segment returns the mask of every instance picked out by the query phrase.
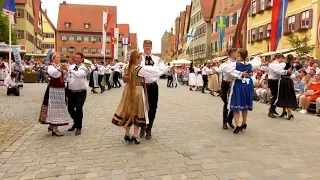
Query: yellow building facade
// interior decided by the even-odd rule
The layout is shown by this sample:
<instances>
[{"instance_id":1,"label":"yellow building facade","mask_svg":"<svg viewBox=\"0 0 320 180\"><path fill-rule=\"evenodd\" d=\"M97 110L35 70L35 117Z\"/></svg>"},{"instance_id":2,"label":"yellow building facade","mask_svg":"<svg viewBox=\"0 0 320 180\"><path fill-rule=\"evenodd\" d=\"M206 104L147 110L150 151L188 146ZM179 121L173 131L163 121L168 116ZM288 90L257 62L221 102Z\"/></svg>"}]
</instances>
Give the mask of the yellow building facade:
<instances>
[{"instance_id":1,"label":"yellow building facade","mask_svg":"<svg viewBox=\"0 0 320 180\"><path fill-rule=\"evenodd\" d=\"M42 18L38 16L42 13L36 10L39 10L41 5L40 1L36 0L31 0L29 1L16 1L16 14L15 12L16 19L16 23L14 27L17 33L17 43L21 45L25 45L27 54L28 53L41 53L42 50L41 45L43 39L42 30ZM37 27L34 26L36 25Z\"/></svg>"},{"instance_id":2,"label":"yellow building facade","mask_svg":"<svg viewBox=\"0 0 320 180\"><path fill-rule=\"evenodd\" d=\"M278 52L285 51L292 48L288 40L288 36L291 34L294 34L300 37L304 37L306 35L311 35L311 40L307 43L310 45L316 45L318 44L317 35L317 30L319 18L319 12L320 4L318 0L303 0L303 4L301 0L289 0L289 2L284 22L283 31L284 36L280 38L277 49ZM270 33L272 32L271 28L272 8L272 0L253 0L252 2L250 16L248 23L249 30L248 31L248 50L250 54L253 54L270 52ZM316 49L310 54L316 57L320 57L320 49L316 46Z\"/></svg>"},{"instance_id":3,"label":"yellow building facade","mask_svg":"<svg viewBox=\"0 0 320 180\"><path fill-rule=\"evenodd\" d=\"M56 44L55 38L56 34L56 29L55 27L47 15L47 11L45 9L43 12L42 10L42 14L43 30L43 35L44 39L42 43L42 47L45 53L46 53L51 49L55 50Z\"/></svg>"}]
</instances>

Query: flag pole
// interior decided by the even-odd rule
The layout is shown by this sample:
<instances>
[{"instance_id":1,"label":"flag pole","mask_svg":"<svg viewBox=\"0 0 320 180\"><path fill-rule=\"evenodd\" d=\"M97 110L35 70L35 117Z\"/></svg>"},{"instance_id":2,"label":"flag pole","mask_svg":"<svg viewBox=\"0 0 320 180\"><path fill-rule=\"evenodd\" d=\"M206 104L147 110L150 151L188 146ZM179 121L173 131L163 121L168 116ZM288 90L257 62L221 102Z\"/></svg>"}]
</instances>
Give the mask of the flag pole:
<instances>
[{"instance_id":1,"label":"flag pole","mask_svg":"<svg viewBox=\"0 0 320 180\"><path fill-rule=\"evenodd\" d=\"M11 20L12 13L10 11L9 16L9 74L11 74L12 68L12 56L11 58L12 49L11 44L12 44L11 40L12 42L11 37L11 29L12 25Z\"/></svg>"},{"instance_id":2,"label":"flag pole","mask_svg":"<svg viewBox=\"0 0 320 180\"><path fill-rule=\"evenodd\" d=\"M250 52L248 56L249 57L249 61L250 61L252 49L251 50L252 46L251 48L251 42L252 38L248 36L252 35L251 34L250 19L249 21L250 16L250 12L248 12L247 15L247 30L248 28L247 33L247 40L248 38L250 39L247 44L247 48L248 50L250 45ZM250 8L252 5L252 0L250 0Z\"/></svg>"},{"instance_id":3,"label":"flag pole","mask_svg":"<svg viewBox=\"0 0 320 180\"><path fill-rule=\"evenodd\" d=\"M284 36L283 38L284 34L284 23L285 15L284 10L285 0L282 0L282 23L281 30L282 28L281 35L281 51L280 49L282 55L283 49L283 42Z\"/></svg>"},{"instance_id":4,"label":"flag pole","mask_svg":"<svg viewBox=\"0 0 320 180\"><path fill-rule=\"evenodd\" d=\"M193 47L193 64L194 62L194 54L195 56L194 47L194 35L192 35L192 39Z\"/></svg>"}]
</instances>

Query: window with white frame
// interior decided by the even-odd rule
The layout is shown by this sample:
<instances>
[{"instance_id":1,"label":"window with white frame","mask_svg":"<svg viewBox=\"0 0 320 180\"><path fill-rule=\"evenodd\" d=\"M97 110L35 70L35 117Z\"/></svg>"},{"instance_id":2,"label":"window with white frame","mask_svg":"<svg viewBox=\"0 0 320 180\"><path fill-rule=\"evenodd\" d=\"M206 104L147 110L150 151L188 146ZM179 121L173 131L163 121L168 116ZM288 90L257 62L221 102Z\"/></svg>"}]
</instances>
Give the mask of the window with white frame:
<instances>
[{"instance_id":1,"label":"window with white frame","mask_svg":"<svg viewBox=\"0 0 320 180\"><path fill-rule=\"evenodd\" d=\"M224 37L222 44L222 49L226 49L226 39Z\"/></svg>"},{"instance_id":2,"label":"window with white frame","mask_svg":"<svg viewBox=\"0 0 320 180\"><path fill-rule=\"evenodd\" d=\"M17 18L21 17L21 9L19 9L17 8L15 13Z\"/></svg>"},{"instance_id":3,"label":"window with white frame","mask_svg":"<svg viewBox=\"0 0 320 180\"><path fill-rule=\"evenodd\" d=\"M111 39L110 40L110 36L107 36L106 38L106 42L109 43L110 43Z\"/></svg>"},{"instance_id":4,"label":"window with white frame","mask_svg":"<svg viewBox=\"0 0 320 180\"><path fill-rule=\"evenodd\" d=\"M232 13L229 17L229 27L233 25L233 15Z\"/></svg>"},{"instance_id":5,"label":"window with white frame","mask_svg":"<svg viewBox=\"0 0 320 180\"><path fill-rule=\"evenodd\" d=\"M267 37L270 37L271 33L271 23L267 24Z\"/></svg>"},{"instance_id":6,"label":"window with white frame","mask_svg":"<svg viewBox=\"0 0 320 180\"><path fill-rule=\"evenodd\" d=\"M67 47L62 47L61 50L62 52L66 52L67 51Z\"/></svg>"},{"instance_id":7,"label":"window with white frame","mask_svg":"<svg viewBox=\"0 0 320 180\"><path fill-rule=\"evenodd\" d=\"M301 28L308 28L309 26L309 21L310 13L309 15L310 11L309 10L307 11L305 11L301 13Z\"/></svg>"},{"instance_id":8,"label":"window with white frame","mask_svg":"<svg viewBox=\"0 0 320 180\"><path fill-rule=\"evenodd\" d=\"M69 41L74 41L74 36L69 36Z\"/></svg>"},{"instance_id":9,"label":"window with white frame","mask_svg":"<svg viewBox=\"0 0 320 180\"><path fill-rule=\"evenodd\" d=\"M237 17L236 22L238 25L240 17L241 13L241 9L237 11Z\"/></svg>"},{"instance_id":10,"label":"window with white frame","mask_svg":"<svg viewBox=\"0 0 320 180\"><path fill-rule=\"evenodd\" d=\"M69 47L69 52L75 52L75 47Z\"/></svg>"},{"instance_id":11,"label":"window with white frame","mask_svg":"<svg viewBox=\"0 0 320 180\"><path fill-rule=\"evenodd\" d=\"M288 31L290 32L294 32L295 28L295 16L291 16L289 17L288 18Z\"/></svg>"},{"instance_id":12,"label":"window with white frame","mask_svg":"<svg viewBox=\"0 0 320 180\"><path fill-rule=\"evenodd\" d=\"M263 26L262 26L260 27L259 28L259 39L263 39Z\"/></svg>"},{"instance_id":13,"label":"window with white frame","mask_svg":"<svg viewBox=\"0 0 320 180\"><path fill-rule=\"evenodd\" d=\"M233 37L229 37L229 48L232 48L233 44Z\"/></svg>"},{"instance_id":14,"label":"window with white frame","mask_svg":"<svg viewBox=\"0 0 320 180\"><path fill-rule=\"evenodd\" d=\"M65 24L65 28L70 28L71 24L70 22L66 22Z\"/></svg>"},{"instance_id":15,"label":"window with white frame","mask_svg":"<svg viewBox=\"0 0 320 180\"><path fill-rule=\"evenodd\" d=\"M94 53L96 52L96 48L91 48L91 52Z\"/></svg>"},{"instance_id":16,"label":"window with white frame","mask_svg":"<svg viewBox=\"0 0 320 180\"><path fill-rule=\"evenodd\" d=\"M83 50L83 52L87 53L88 51L88 47L84 47Z\"/></svg>"},{"instance_id":17,"label":"window with white frame","mask_svg":"<svg viewBox=\"0 0 320 180\"><path fill-rule=\"evenodd\" d=\"M90 23L85 23L84 26L85 29L89 29L90 27Z\"/></svg>"},{"instance_id":18,"label":"window with white frame","mask_svg":"<svg viewBox=\"0 0 320 180\"><path fill-rule=\"evenodd\" d=\"M91 41L94 42L96 41L96 37L92 36L94 37L91 37Z\"/></svg>"},{"instance_id":19,"label":"window with white frame","mask_svg":"<svg viewBox=\"0 0 320 180\"><path fill-rule=\"evenodd\" d=\"M260 10L264 10L265 4L265 0L260 0Z\"/></svg>"},{"instance_id":20,"label":"window with white frame","mask_svg":"<svg viewBox=\"0 0 320 180\"><path fill-rule=\"evenodd\" d=\"M212 30L214 34L216 31L216 22L213 22L212 25Z\"/></svg>"},{"instance_id":21,"label":"window with white frame","mask_svg":"<svg viewBox=\"0 0 320 180\"><path fill-rule=\"evenodd\" d=\"M268 6L273 6L273 0L267 0L268 2Z\"/></svg>"},{"instance_id":22,"label":"window with white frame","mask_svg":"<svg viewBox=\"0 0 320 180\"><path fill-rule=\"evenodd\" d=\"M61 40L62 38L62 41L66 41L66 36L62 36Z\"/></svg>"},{"instance_id":23,"label":"window with white frame","mask_svg":"<svg viewBox=\"0 0 320 180\"><path fill-rule=\"evenodd\" d=\"M81 41L82 37L81 39L81 36L77 36L77 41Z\"/></svg>"},{"instance_id":24,"label":"window with white frame","mask_svg":"<svg viewBox=\"0 0 320 180\"><path fill-rule=\"evenodd\" d=\"M89 37L87 36L84 37L84 42L88 42L89 41Z\"/></svg>"},{"instance_id":25,"label":"window with white frame","mask_svg":"<svg viewBox=\"0 0 320 180\"><path fill-rule=\"evenodd\" d=\"M253 1L252 4L252 14L256 14L257 10L256 9L256 1Z\"/></svg>"},{"instance_id":26,"label":"window with white frame","mask_svg":"<svg viewBox=\"0 0 320 180\"><path fill-rule=\"evenodd\" d=\"M255 41L256 40L256 36L255 31L256 33L256 29L252 29L251 32L251 41Z\"/></svg>"}]
</instances>

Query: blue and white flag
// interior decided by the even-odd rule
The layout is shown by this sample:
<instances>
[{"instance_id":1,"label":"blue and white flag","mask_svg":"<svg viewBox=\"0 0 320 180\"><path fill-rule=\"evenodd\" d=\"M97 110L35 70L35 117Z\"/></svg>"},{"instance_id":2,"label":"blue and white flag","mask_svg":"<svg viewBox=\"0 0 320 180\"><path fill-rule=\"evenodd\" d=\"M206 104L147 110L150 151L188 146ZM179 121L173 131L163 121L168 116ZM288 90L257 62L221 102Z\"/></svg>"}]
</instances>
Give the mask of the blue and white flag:
<instances>
[{"instance_id":1,"label":"blue and white flag","mask_svg":"<svg viewBox=\"0 0 320 180\"><path fill-rule=\"evenodd\" d=\"M12 52L14 56L15 62L17 65L21 64L21 56L19 50L16 48L12 48Z\"/></svg>"},{"instance_id":2,"label":"blue and white flag","mask_svg":"<svg viewBox=\"0 0 320 180\"><path fill-rule=\"evenodd\" d=\"M186 49L185 47L184 55L186 55L186 52L189 47L192 40L193 40L196 29L194 27L190 27L192 28L190 29L187 37Z\"/></svg>"}]
</instances>

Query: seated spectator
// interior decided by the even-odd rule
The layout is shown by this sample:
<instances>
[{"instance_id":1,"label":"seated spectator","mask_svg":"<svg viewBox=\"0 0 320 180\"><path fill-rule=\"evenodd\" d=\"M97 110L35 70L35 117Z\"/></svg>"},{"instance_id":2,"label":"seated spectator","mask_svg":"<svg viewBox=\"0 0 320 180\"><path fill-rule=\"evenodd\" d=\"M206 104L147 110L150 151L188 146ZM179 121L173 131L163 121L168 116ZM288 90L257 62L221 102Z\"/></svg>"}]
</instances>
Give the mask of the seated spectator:
<instances>
[{"instance_id":1,"label":"seated spectator","mask_svg":"<svg viewBox=\"0 0 320 180\"><path fill-rule=\"evenodd\" d=\"M4 81L4 85L7 86L7 94L8 96L11 95L19 96L20 94L20 90L22 89L23 85L16 85L15 81L16 77L16 73L14 72L12 72L11 75L6 77Z\"/></svg>"},{"instance_id":2,"label":"seated spectator","mask_svg":"<svg viewBox=\"0 0 320 180\"><path fill-rule=\"evenodd\" d=\"M262 86L261 85L262 79L261 81L261 76L258 72L258 74L256 74L256 77L254 81L254 92L257 99L260 99L261 97L261 90L263 90Z\"/></svg>"},{"instance_id":3,"label":"seated spectator","mask_svg":"<svg viewBox=\"0 0 320 180\"><path fill-rule=\"evenodd\" d=\"M266 75L264 80L262 82L262 86L263 90L261 92L261 97L260 102L265 103L266 103L270 102L272 94L271 95L271 91L268 85L268 75Z\"/></svg>"},{"instance_id":4,"label":"seated spectator","mask_svg":"<svg viewBox=\"0 0 320 180\"><path fill-rule=\"evenodd\" d=\"M307 113L307 108L308 110L311 101L315 102L318 97L320 97L320 75L318 74L317 73L314 77L314 81L312 81L308 87L307 91L302 95L300 99L301 101L301 106L302 110L299 112L304 114Z\"/></svg>"}]
</instances>

